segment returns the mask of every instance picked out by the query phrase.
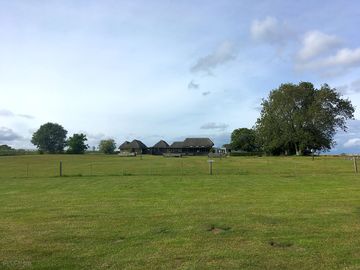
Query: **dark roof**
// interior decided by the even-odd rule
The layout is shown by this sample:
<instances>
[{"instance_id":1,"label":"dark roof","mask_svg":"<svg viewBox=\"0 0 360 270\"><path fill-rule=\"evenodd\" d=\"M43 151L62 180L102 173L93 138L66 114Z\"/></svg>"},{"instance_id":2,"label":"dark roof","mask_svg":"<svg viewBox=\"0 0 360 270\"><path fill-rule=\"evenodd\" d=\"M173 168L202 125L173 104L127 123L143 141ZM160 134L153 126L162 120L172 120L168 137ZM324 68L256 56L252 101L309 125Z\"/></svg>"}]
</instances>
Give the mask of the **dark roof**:
<instances>
[{"instance_id":1,"label":"dark roof","mask_svg":"<svg viewBox=\"0 0 360 270\"><path fill-rule=\"evenodd\" d=\"M173 148L189 148L194 147L194 148L198 147L202 147L206 148L210 147L210 148L215 144L208 138L187 138L182 142L173 142L170 147Z\"/></svg>"},{"instance_id":2,"label":"dark roof","mask_svg":"<svg viewBox=\"0 0 360 270\"><path fill-rule=\"evenodd\" d=\"M169 146L169 145L166 141L162 140L161 140L152 147L154 148L168 148Z\"/></svg>"},{"instance_id":3,"label":"dark roof","mask_svg":"<svg viewBox=\"0 0 360 270\"><path fill-rule=\"evenodd\" d=\"M131 148L138 149L147 149L147 146L139 140L133 140L130 144Z\"/></svg>"},{"instance_id":4,"label":"dark roof","mask_svg":"<svg viewBox=\"0 0 360 270\"><path fill-rule=\"evenodd\" d=\"M130 143L131 142L126 141L122 144L119 147L120 150L135 149L145 149L148 147L145 144L138 140L134 140Z\"/></svg>"},{"instance_id":5,"label":"dark roof","mask_svg":"<svg viewBox=\"0 0 360 270\"><path fill-rule=\"evenodd\" d=\"M173 142L170 147L173 148L183 148L184 143L182 142Z\"/></svg>"},{"instance_id":6,"label":"dark roof","mask_svg":"<svg viewBox=\"0 0 360 270\"><path fill-rule=\"evenodd\" d=\"M183 144L185 145L182 147L211 147L215 144L208 138L186 138Z\"/></svg>"},{"instance_id":7,"label":"dark roof","mask_svg":"<svg viewBox=\"0 0 360 270\"><path fill-rule=\"evenodd\" d=\"M126 141L120 145L119 148L120 149L129 149L130 148L129 144L131 143L127 141Z\"/></svg>"}]
</instances>

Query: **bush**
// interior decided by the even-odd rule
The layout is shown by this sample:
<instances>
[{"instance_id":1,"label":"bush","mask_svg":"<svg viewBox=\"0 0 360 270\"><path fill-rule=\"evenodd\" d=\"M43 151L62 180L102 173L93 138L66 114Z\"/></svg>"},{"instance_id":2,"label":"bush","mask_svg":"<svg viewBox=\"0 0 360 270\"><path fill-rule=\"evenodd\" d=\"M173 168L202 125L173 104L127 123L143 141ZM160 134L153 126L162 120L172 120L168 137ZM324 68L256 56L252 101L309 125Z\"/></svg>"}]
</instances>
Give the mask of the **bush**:
<instances>
[{"instance_id":1,"label":"bush","mask_svg":"<svg viewBox=\"0 0 360 270\"><path fill-rule=\"evenodd\" d=\"M116 144L114 140L113 139L110 139L106 140L101 140L99 146L99 151L106 154L113 154L116 148Z\"/></svg>"},{"instance_id":2,"label":"bush","mask_svg":"<svg viewBox=\"0 0 360 270\"><path fill-rule=\"evenodd\" d=\"M20 149L14 150L16 149L11 149L13 150L1 151L0 152L0 156L7 156L24 155L30 155L38 153L35 151Z\"/></svg>"},{"instance_id":3,"label":"bush","mask_svg":"<svg viewBox=\"0 0 360 270\"><path fill-rule=\"evenodd\" d=\"M230 151L230 156L260 156L260 157L264 155L264 153L262 152L252 152L236 151L232 151L231 153Z\"/></svg>"}]
</instances>

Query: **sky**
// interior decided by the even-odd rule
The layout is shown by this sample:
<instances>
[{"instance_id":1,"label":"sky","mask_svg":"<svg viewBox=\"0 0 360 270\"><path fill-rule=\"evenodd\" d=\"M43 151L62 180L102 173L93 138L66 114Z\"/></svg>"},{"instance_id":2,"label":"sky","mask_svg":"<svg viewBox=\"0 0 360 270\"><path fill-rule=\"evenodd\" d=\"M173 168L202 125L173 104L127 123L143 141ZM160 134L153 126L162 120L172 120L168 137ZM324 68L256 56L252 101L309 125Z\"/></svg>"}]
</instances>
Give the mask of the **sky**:
<instances>
[{"instance_id":1,"label":"sky","mask_svg":"<svg viewBox=\"0 0 360 270\"><path fill-rule=\"evenodd\" d=\"M110 0L98 1L0 0L0 144L6 144L19 148L34 148L30 141L33 132L46 122L60 123L68 132L68 136L81 131L87 135L89 146L96 146L101 139L113 138L119 146L124 140L140 139L149 147L161 139L170 143L188 137L210 137L218 147L229 142L231 132L236 128L253 126L260 113L261 100L282 83L309 81L319 88L324 82L337 89L358 109L360 104L360 36L357 29L360 24L360 2L356 1L296 1L186 0L182 1L168 0L147 1L143 0L114 1ZM355 119L348 122L348 133L339 131L335 138L336 144L331 153L360 153L360 114L356 108Z\"/></svg>"}]
</instances>

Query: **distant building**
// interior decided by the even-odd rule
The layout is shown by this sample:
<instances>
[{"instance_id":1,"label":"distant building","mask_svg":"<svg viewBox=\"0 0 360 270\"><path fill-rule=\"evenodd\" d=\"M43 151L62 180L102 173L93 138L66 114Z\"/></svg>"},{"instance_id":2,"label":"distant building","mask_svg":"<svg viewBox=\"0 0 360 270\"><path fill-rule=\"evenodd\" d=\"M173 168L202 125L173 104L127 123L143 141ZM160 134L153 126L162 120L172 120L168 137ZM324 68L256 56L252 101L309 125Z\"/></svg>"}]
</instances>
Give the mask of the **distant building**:
<instances>
[{"instance_id":1,"label":"distant building","mask_svg":"<svg viewBox=\"0 0 360 270\"><path fill-rule=\"evenodd\" d=\"M169 152L169 145L166 141L162 140L158 141L153 147L149 148L149 153L153 154L154 155L161 155Z\"/></svg>"},{"instance_id":2,"label":"distant building","mask_svg":"<svg viewBox=\"0 0 360 270\"><path fill-rule=\"evenodd\" d=\"M120 145L119 148L120 152L128 152L127 150L131 149L130 148L129 144L131 143L128 141L126 141Z\"/></svg>"},{"instance_id":3,"label":"distant building","mask_svg":"<svg viewBox=\"0 0 360 270\"><path fill-rule=\"evenodd\" d=\"M183 142L179 141L175 142L173 142L170 146L169 152L174 153L182 153L183 146Z\"/></svg>"},{"instance_id":4,"label":"distant building","mask_svg":"<svg viewBox=\"0 0 360 270\"><path fill-rule=\"evenodd\" d=\"M139 140L134 140L131 142L125 141L124 143L119 146L120 153L121 152L133 153L140 154L146 154L148 151L148 149L146 145Z\"/></svg>"},{"instance_id":5,"label":"distant building","mask_svg":"<svg viewBox=\"0 0 360 270\"><path fill-rule=\"evenodd\" d=\"M187 138L183 141L179 141L173 142L170 146L165 140L161 140L152 147L147 148L145 144L138 140L134 140L131 142L126 141L119 146L120 153L130 153L143 154L147 153L155 155L160 155L170 153L186 155L207 155L211 150L214 144L209 138Z\"/></svg>"},{"instance_id":6,"label":"distant building","mask_svg":"<svg viewBox=\"0 0 360 270\"><path fill-rule=\"evenodd\" d=\"M170 147L170 152L175 153L181 153L185 155L206 155L209 153L212 148L214 144L209 138L187 138L182 142L174 142Z\"/></svg>"}]
</instances>

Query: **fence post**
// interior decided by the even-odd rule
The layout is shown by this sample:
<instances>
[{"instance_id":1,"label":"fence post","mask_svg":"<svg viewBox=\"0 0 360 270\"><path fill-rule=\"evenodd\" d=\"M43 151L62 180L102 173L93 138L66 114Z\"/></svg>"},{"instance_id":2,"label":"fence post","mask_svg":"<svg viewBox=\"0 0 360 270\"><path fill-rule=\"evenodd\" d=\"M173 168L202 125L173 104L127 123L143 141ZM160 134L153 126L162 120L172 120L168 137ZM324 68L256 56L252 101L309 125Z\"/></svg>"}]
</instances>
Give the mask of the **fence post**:
<instances>
[{"instance_id":1,"label":"fence post","mask_svg":"<svg viewBox=\"0 0 360 270\"><path fill-rule=\"evenodd\" d=\"M60 161L59 168L59 172L61 178L62 175L62 161Z\"/></svg>"},{"instance_id":2,"label":"fence post","mask_svg":"<svg viewBox=\"0 0 360 270\"><path fill-rule=\"evenodd\" d=\"M212 175L213 174L212 171L212 163L215 161L213 160L208 160L209 166L209 174Z\"/></svg>"},{"instance_id":3,"label":"fence post","mask_svg":"<svg viewBox=\"0 0 360 270\"><path fill-rule=\"evenodd\" d=\"M354 165L354 169L355 173L358 173L357 161L357 157L355 156L353 156Z\"/></svg>"}]
</instances>

